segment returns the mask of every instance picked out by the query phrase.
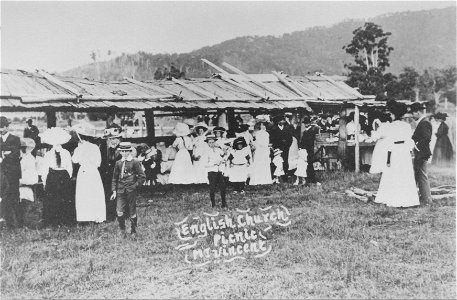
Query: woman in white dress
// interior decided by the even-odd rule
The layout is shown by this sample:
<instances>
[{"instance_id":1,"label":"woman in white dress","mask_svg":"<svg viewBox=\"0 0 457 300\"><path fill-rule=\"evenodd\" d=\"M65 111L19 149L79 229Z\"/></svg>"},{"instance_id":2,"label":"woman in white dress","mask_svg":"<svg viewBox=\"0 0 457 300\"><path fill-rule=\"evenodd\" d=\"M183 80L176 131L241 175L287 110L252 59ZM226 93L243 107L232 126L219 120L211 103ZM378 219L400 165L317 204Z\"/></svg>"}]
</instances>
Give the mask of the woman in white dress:
<instances>
[{"instance_id":1,"label":"woman in white dress","mask_svg":"<svg viewBox=\"0 0 457 300\"><path fill-rule=\"evenodd\" d=\"M76 209L76 218L78 222L95 222L100 223L106 221L106 209L104 188L98 168L101 163L101 154L98 146L87 141L81 140L78 146L74 151L72 158L73 162L80 165L77 176L76 185L75 203Z\"/></svg>"},{"instance_id":2,"label":"woman in white dress","mask_svg":"<svg viewBox=\"0 0 457 300\"><path fill-rule=\"evenodd\" d=\"M206 165L201 159L209 148L205 140L206 138L206 134L208 131L208 127L205 123L201 122L195 126L195 130L197 135L193 140L193 163L195 174L195 183L199 184L201 183L208 184L208 174L207 170Z\"/></svg>"},{"instance_id":3,"label":"woman in white dress","mask_svg":"<svg viewBox=\"0 0 457 300\"><path fill-rule=\"evenodd\" d=\"M385 166L386 166L387 148L387 142L386 135L389 131L390 122L388 122L389 117L387 115L383 115L379 117L381 118L375 120L377 125L373 126L374 131L372 131L371 136L371 140L376 141L376 144L373 151L371 162L370 173L373 174L382 173Z\"/></svg>"},{"instance_id":4,"label":"woman in white dress","mask_svg":"<svg viewBox=\"0 0 457 300\"><path fill-rule=\"evenodd\" d=\"M189 151L193 149L193 147L191 139L188 135L190 134L190 130L188 125L183 123L178 123L175 128L173 132L176 138L172 145L177 151L175 159L172 167L170 173L168 181L169 184L192 184L196 182L195 175L193 171L193 167Z\"/></svg>"},{"instance_id":5,"label":"woman in white dress","mask_svg":"<svg viewBox=\"0 0 457 300\"><path fill-rule=\"evenodd\" d=\"M270 162L271 164L269 141L269 134L266 130L266 122L258 122L255 127L259 130L255 131L254 149L255 149L251 171L251 177L249 185L253 185L272 184L272 180Z\"/></svg>"},{"instance_id":6,"label":"woman in white dress","mask_svg":"<svg viewBox=\"0 0 457 300\"><path fill-rule=\"evenodd\" d=\"M412 130L408 123L401 121L401 117L406 113L406 105L400 103L396 103L389 108L392 120L394 120L390 125L385 135L387 150L387 154L385 164L375 202L385 204L391 207L410 207L419 205L419 199L415 183L411 152L414 146L412 139Z\"/></svg>"}]
</instances>

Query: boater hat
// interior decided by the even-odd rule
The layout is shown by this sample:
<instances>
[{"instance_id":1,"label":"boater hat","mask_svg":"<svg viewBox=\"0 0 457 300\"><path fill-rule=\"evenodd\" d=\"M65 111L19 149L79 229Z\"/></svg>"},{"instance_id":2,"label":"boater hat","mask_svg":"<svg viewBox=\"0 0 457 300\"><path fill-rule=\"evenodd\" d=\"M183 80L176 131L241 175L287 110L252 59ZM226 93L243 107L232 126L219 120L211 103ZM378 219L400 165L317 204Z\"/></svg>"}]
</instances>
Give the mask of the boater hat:
<instances>
[{"instance_id":1,"label":"boater hat","mask_svg":"<svg viewBox=\"0 0 457 300\"><path fill-rule=\"evenodd\" d=\"M226 130L226 129L220 126L216 126L213 130L213 132L225 132Z\"/></svg>"},{"instance_id":2,"label":"boater hat","mask_svg":"<svg viewBox=\"0 0 457 300\"><path fill-rule=\"evenodd\" d=\"M206 136L205 141L207 142L211 140L215 140L214 141L218 139L214 134L209 134L211 135Z\"/></svg>"},{"instance_id":3,"label":"boater hat","mask_svg":"<svg viewBox=\"0 0 457 300\"><path fill-rule=\"evenodd\" d=\"M174 130L173 129L173 134L179 137L182 136L186 136L190 134L191 133L188 125L184 123L177 123Z\"/></svg>"},{"instance_id":4,"label":"boater hat","mask_svg":"<svg viewBox=\"0 0 457 300\"><path fill-rule=\"evenodd\" d=\"M133 151L133 147L131 143L132 142L121 142L118 147L118 150L121 151Z\"/></svg>"}]
</instances>

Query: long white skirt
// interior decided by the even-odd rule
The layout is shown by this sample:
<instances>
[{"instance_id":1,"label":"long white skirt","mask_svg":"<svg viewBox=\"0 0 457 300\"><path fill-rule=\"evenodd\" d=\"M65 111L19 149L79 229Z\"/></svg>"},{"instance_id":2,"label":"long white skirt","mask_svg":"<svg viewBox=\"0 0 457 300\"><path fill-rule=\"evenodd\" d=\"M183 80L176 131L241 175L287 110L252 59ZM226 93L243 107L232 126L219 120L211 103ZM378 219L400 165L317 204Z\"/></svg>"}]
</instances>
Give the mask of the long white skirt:
<instances>
[{"instance_id":1,"label":"long white skirt","mask_svg":"<svg viewBox=\"0 0 457 300\"><path fill-rule=\"evenodd\" d=\"M207 169L203 161L201 159L197 161L194 161L193 165L195 174L195 183L201 183L208 184L208 174Z\"/></svg>"},{"instance_id":2,"label":"long white skirt","mask_svg":"<svg viewBox=\"0 0 457 300\"><path fill-rule=\"evenodd\" d=\"M270 164L271 159L270 158L270 153L269 148L264 147L260 147L255 150L253 163L250 169L250 180L249 185L253 185L272 184L272 180Z\"/></svg>"},{"instance_id":3,"label":"long white skirt","mask_svg":"<svg viewBox=\"0 0 457 300\"><path fill-rule=\"evenodd\" d=\"M192 184L196 182L195 174L194 173L194 169L189 152L183 148L177 152L170 174L168 181L169 184Z\"/></svg>"},{"instance_id":4,"label":"long white skirt","mask_svg":"<svg viewBox=\"0 0 457 300\"><path fill-rule=\"evenodd\" d=\"M105 196L102 181L98 169L93 166L81 166L78 172L76 186L75 204L76 208L76 216L78 222L102 222L106 220Z\"/></svg>"},{"instance_id":5,"label":"long white skirt","mask_svg":"<svg viewBox=\"0 0 457 300\"><path fill-rule=\"evenodd\" d=\"M385 204L391 207L407 207L419 205L419 198L417 192L411 155L409 150L403 143L395 146L392 150L390 167L385 166L381 179L375 202ZM387 153L386 155L386 162L387 160Z\"/></svg>"},{"instance_id":6,"label":"long white skirt","mask_svg":"<svg viewBox=\"0 0 457 300\"><path fill-rule=\"evenodd\" d=\"M387 157L387 143L388 143L386 139L379 139L376 143L372 154L370 171L369 172L373 174L380 173L382 173L385 167L386 167Z\"/></svg>"}]
</instances>

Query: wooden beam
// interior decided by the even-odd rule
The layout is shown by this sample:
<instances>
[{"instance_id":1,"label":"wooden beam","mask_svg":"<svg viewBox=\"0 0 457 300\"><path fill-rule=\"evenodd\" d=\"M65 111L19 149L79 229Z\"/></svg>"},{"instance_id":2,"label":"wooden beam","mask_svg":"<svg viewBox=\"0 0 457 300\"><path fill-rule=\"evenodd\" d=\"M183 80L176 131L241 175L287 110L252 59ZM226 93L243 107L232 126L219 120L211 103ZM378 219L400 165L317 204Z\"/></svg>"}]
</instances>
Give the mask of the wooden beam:
<instances>
[{"instance_id":1,"label":"wooden beam","mask_svg":"<svg viewBox=\"0 0 457 300\"><path fill-rule=\"evenodd\" d=\"M345 85L344 83L344 85L340 83L339 83L331 78L320 73L316 73L316 75L321 77L329 81L335 85L336 85L349 93L355 94L358 98L363 99L364 99L364 96L360 93L357 90Z\"/></svg>"},{"instance_id":2,"label":"wooden beam","mask_svg":"<svg viewBox=\"0 0 457 300\"><path fill-rule=\"evenodd\" d=\"M247 91L253 95L254 95L261 98L262 99L267 99L266 95L263 94L247 85L242 83L238 82L232 78L228 78L221 74L220 77L222 80L230 84L232 84ZM228 75L230 75L229 73Z\"/></svg>"},{"instance_id":3,"label":"wooden beam","mask_svg":"<svg viewBox=\"0 0 457 300\"><path fill-rule=\"evenodd\" d=\"M275 71L272 71L272 74L276 77L277 77L279 81L285 85L287 87L296 93L300 96L304 98L308 97L300 91L294 84L290 82L286 79L286 75L281 74Z\"/></svg>"},{"instance_id":4,"label":"wooden beam","mask_svg":"<svg viewBox=\"0 0 457 300\"><path fill-rule=\"evenodd\" d=\"M147 137L150 138L154 138L155 136L155 128L154 111L152 110L145 110L145 114L147 131Z\"/></svg>"},{"instance_id":5,"label":"wooden beam","mask_svg":"<svg viewBox=\"0 0 457 300\"><path fill-rule=\"evenodd\" d=\"M216 65L211 62L207 60L202 58L201 60L212 67L218 71L223 74L229 74L229 73Z\"/></svg>"},{"instance_id":6,"label":"wooden beam","mask_svg":"<svg viewBox=\"0 0 457 300\"><path fill-rule=\"evenodd\" d=\"M172 81L187 88L187 89L191 90L191 91L213 100L217 100L218 97L202 89L197 87L190 84L185 83L179 80L172 77Z\"/></svg>"},{"instance_id":7,"label":"wooden beam","mask_svg":"<svg viewBox=\"0 0 457 300\"><path fill-rule=\"evenodd\" d=\"M56 127L56 120L57 122L56 116L56 112L54 111L46 111L47 127L48 128Z\"/></svg>"},{"instance_id":8,"label":"wooden beam","mask_svg":"<svg viewBox=\"0 0 457 300\"><path fill-rule=\"evenodd\" d=\"M81 90L78 90L72 87L66 83L60 80L48 73L43 70L38 70L38 73L52 83L58 86L75 95L79 97L83 95L82 94Z\"/></svg>"},{"instance_id":9,"label":"wooden beam","mask_svg":"<svg viewBox=\"0 0 457 300\"><path fill-rule=\"evenodd\" d=\"M285 97L277 92L278 91L273 90L263 83L257 80L251 76L247 74L233 66L229 64L224 62L223 65L228 68L252 82L268 91L270 91L269 92L281 97Z\"/></svg>"},{"instance_id":10,"label":"wooden beam","mask_svg":"<svg viewBox=\"0 0 457 300\"><path fill-rule=\"evenodd\" d=\"M360 172L360 156L359 137L359 108L356 104L355 109L354 119L355 127L355 172Z\"/></svg>"}]
</instances>

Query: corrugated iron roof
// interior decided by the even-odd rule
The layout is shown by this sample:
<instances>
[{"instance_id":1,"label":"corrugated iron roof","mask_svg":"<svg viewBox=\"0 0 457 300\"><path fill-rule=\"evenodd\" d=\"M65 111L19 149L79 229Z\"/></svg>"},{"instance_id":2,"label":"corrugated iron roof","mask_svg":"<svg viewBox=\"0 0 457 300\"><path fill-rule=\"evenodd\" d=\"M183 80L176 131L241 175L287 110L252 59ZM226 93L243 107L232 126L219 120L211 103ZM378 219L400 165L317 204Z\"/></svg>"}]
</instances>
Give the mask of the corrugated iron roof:
<instances>
[{"instance_id":1,"label":"corrugated iron roof","mask_svg":"<svg viewBox=\"0 0 457 300\"><path fill-rule=\"evenodd\" d=\"M227 108L244 109L292 109L301 108L310 110L306 100L325 101L350 101L372 99L373 97L360 95L357 91L344 84L341 80L326 78L319 76L288 77L288 81L292 82L301 91L302 95L287 86L272 74L248 74L249 77L226 73L203 79L167 80L141 82L127 78L121 81L98 81L81 78L65 77L49 74L43 71L33 73L17 70L1 70L1 106L4 111L53 109L58 110L100 110L107 109L140 110L153 109L166 110L207 109L223 109Z\"/></svg>"}]
</instances>

